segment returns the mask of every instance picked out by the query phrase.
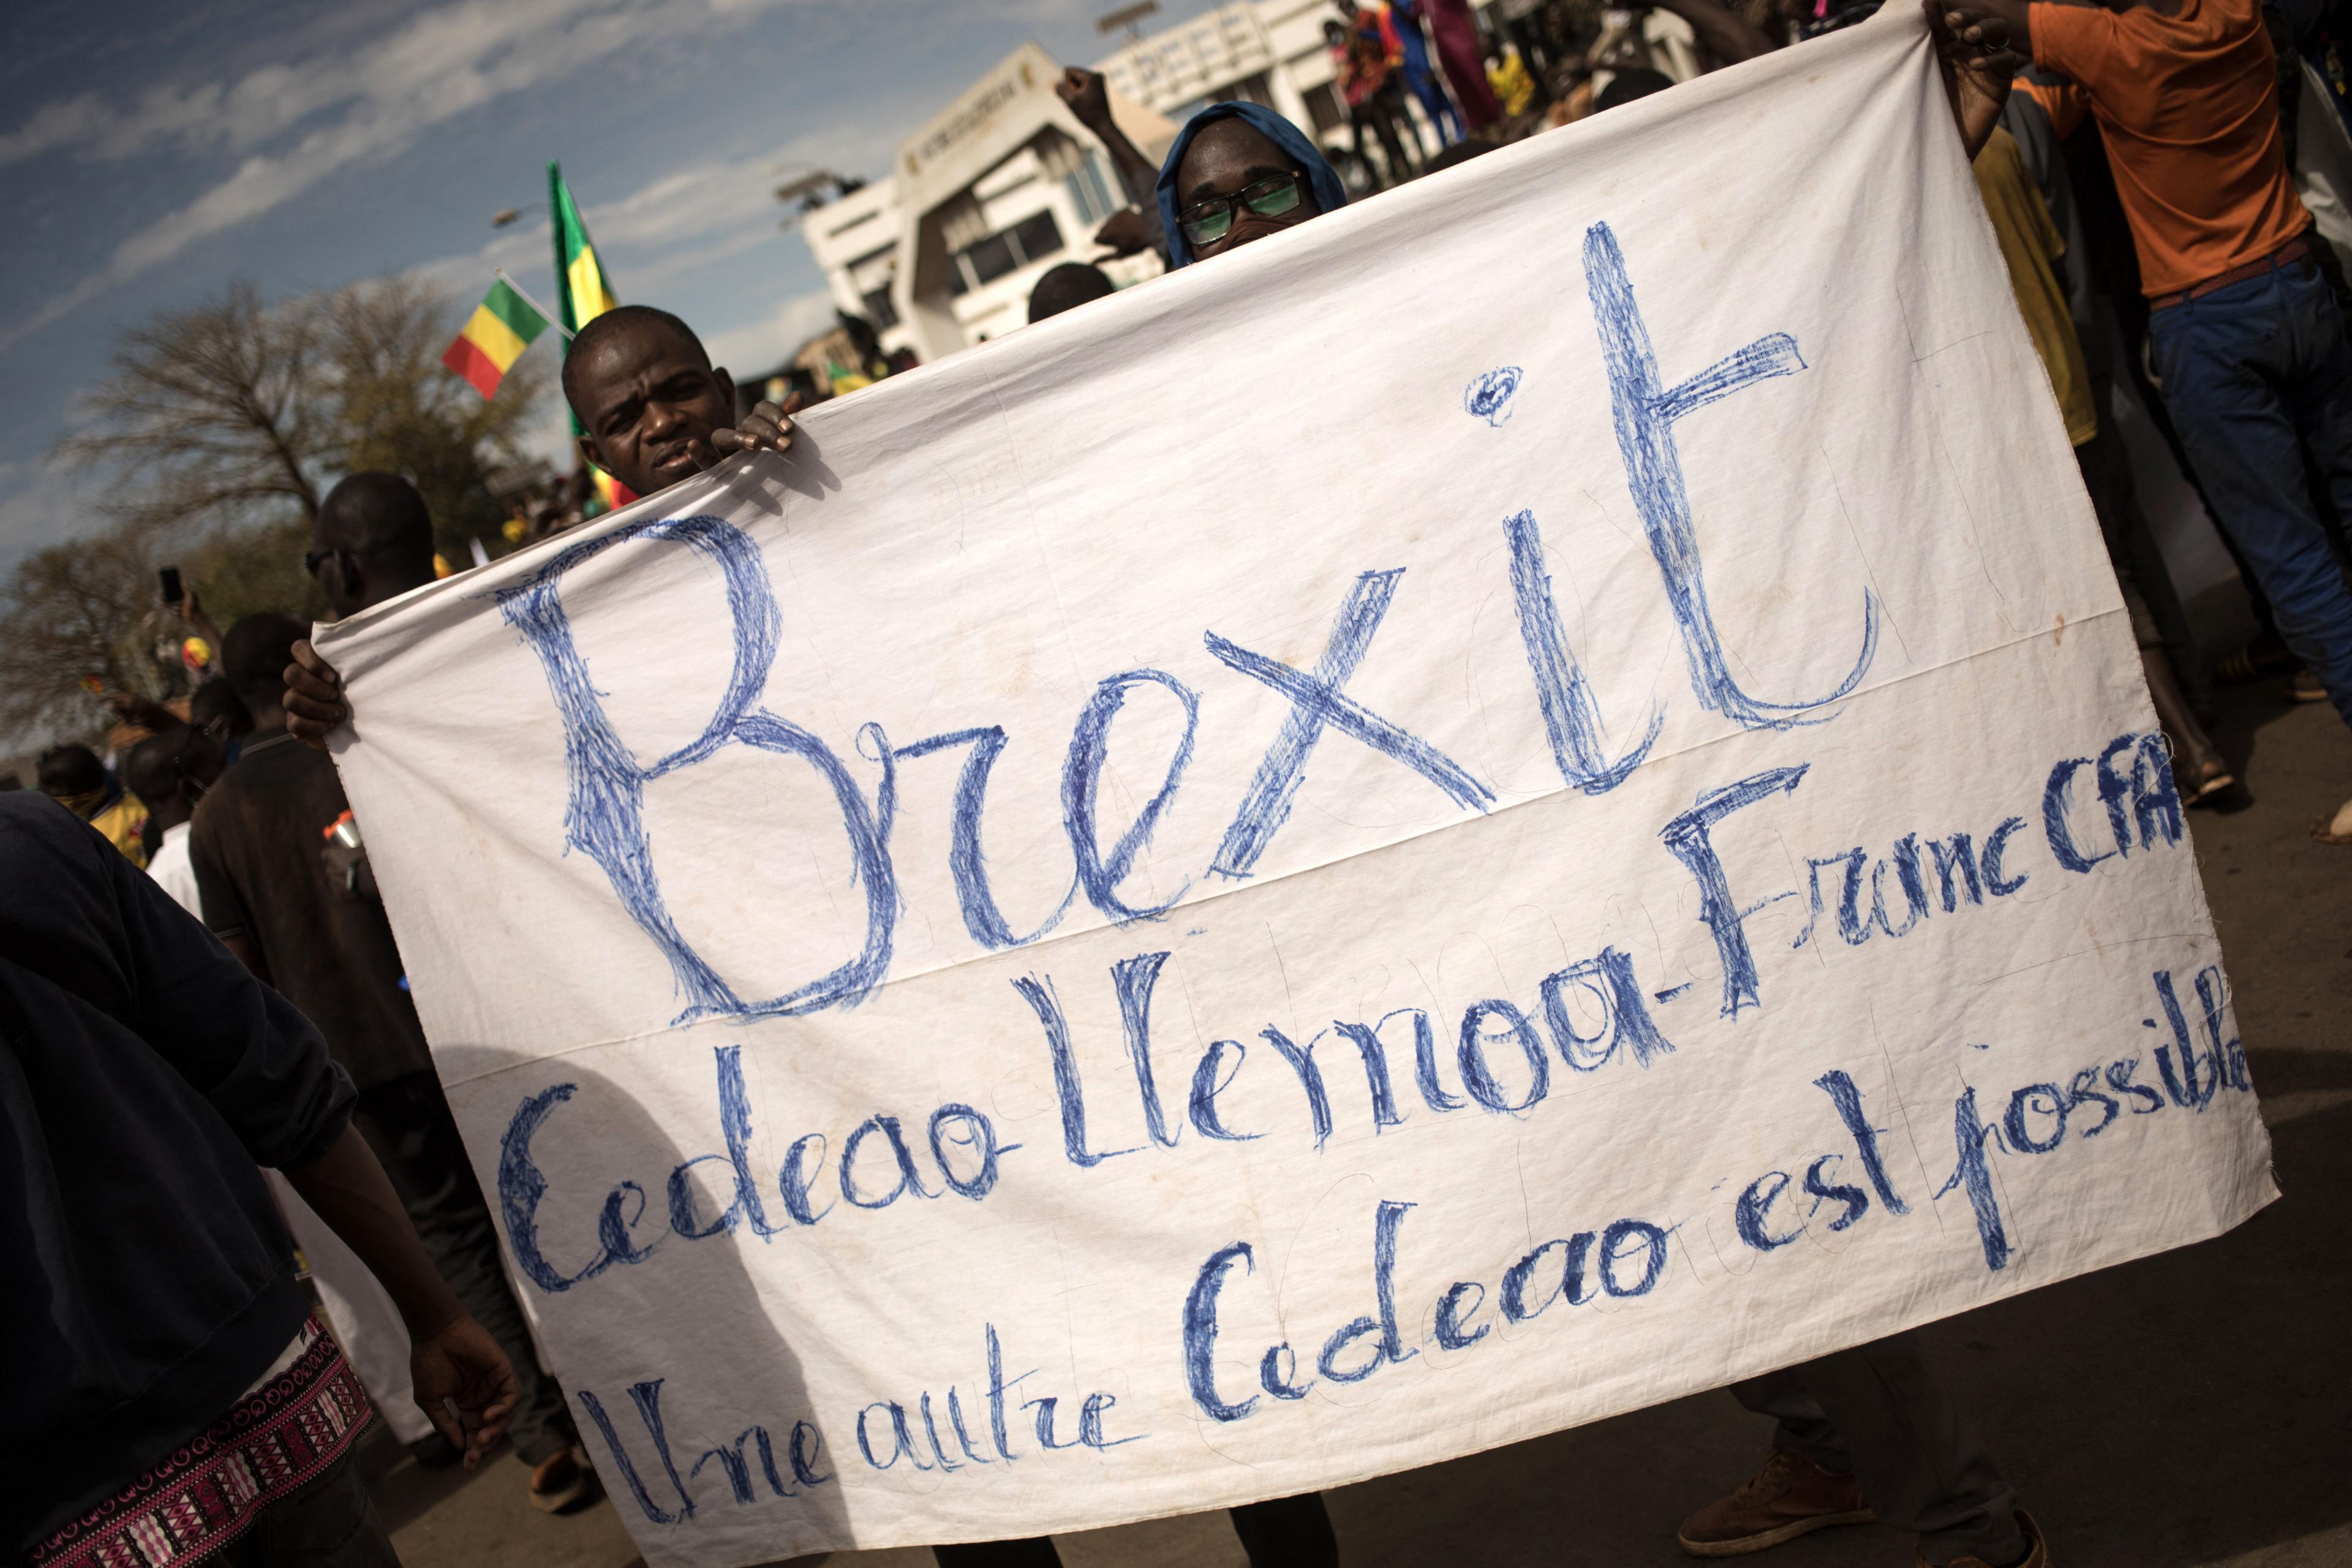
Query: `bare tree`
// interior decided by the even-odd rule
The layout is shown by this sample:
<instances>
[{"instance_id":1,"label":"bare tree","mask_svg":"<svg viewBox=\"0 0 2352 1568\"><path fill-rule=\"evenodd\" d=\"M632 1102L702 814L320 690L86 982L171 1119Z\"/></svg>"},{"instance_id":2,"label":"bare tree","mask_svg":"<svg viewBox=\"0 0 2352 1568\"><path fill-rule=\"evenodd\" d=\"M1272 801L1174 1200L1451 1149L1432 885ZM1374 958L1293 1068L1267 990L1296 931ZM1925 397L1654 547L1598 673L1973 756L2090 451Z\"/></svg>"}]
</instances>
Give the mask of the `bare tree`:
<instances>
[{"instance_id":1,"label":"bare tree","mask_svg":"<svg viewBox=\"0 0 2352 1568\"><path fill-rule=\"evenodd\" d=\"M152 537L142 529L118 521L93 536L44 547L20 562L0 599L0 733L89 739L105 728L106 712L81 683L93 677L107 689L152 698L162 693L150 650L143 646L148 619L160 606Z\"/></svg>"},{"instance_id":2,"label":"bare tree","mask_svg":"<svg viewBox=\"0 0 2352 1568\"><path fill-rule=\"evenodd\" d=\"M520 361L509 371L494 399L487 400L439 362L458 327L458 318L448 299L407 278L394 278L344 289L322 303L320 347L333 447L330 465L339 473L376 469L402 474L416 486L427 503L444 556L462 566L468 538L494 544L506 512L488 486L490 473L519 459L521 437L547 384L553 356L543 354Z\"/></svg>"},{"instance_id":3,"label":"bare tree","mask_svg":"<svg viewBox=\"0 0 2352 1568\"><path fill-rule=\"evenodd\" d=\"M265 308L252 285L238 283L217 302L162 315L125 333L112 359L112 372L89 396L96 425L59 443L58 456L73 463L114 468L121 479L105 510L126 523L147 531L220 519L262 521L291 506L307 521L315 517L320 499L318 475L330 441L318 395L320 304L309 299Z\"/></svg>"},{"instance_id":4,"label":"bare tree","mask_svg":"<svg viewBox=\"0 0 2352 1568\"><path fill-rule=\"evenodd\" d=\"M469 537L499 550L504 510L489 489L489 474L517 460L520 440L550 379L551 355L517 364L489 402L438 363L459 321L454 303L411 279L393 279L268 306L245 283L209 305L160 315L122 336L109 375L89 397L96 421L58 446L58 458L103 474L110 529L27 556L0 595L0 733L91 733L104 712L81 688L94 675L110 689L156 696L154 565L174 563L220 625L259 609L317 617L326 607L301 564L322 496L337 477L370 468L403 474L425 495L443 556L462 567Z\"/></svg>"}]
</instances>

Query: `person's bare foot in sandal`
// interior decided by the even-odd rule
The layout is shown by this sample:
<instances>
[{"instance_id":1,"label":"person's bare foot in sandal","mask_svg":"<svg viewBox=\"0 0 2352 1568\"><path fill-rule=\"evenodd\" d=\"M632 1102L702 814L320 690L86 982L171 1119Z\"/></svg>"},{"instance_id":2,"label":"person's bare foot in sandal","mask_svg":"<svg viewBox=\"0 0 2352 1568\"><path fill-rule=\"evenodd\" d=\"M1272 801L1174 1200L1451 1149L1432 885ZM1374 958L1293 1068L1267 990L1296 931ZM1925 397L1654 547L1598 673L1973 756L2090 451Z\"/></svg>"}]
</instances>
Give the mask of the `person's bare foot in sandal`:
<instances>
[{"instance_id":1,"label":"person's bare foot in sandal","mask_svg":"<svg viewBox=\"0 0 2352 1568\"><path fill-rule=\"evenodd\" d=\"M2182 803L2189 806L2207 801L2235 783L2234 776L2190 709L2161 649L2143 648L2143 665L2152 703L2172 753L2176 786Z\"/></svg>"},{"instance_id":2,"label":"person's bare foot in sandal","mask_svg":"<svg viewBox=\"0 0 2352 1568\"><path fill-rule=\"evenodd\" d=\"M2211 804L2218 795L2237 783L2228 764L2216 755L2209 755L2200 759L2189 760L2179 771L2177 782L2183 805L2189 806Z\"/></svg>"}]
</instances>

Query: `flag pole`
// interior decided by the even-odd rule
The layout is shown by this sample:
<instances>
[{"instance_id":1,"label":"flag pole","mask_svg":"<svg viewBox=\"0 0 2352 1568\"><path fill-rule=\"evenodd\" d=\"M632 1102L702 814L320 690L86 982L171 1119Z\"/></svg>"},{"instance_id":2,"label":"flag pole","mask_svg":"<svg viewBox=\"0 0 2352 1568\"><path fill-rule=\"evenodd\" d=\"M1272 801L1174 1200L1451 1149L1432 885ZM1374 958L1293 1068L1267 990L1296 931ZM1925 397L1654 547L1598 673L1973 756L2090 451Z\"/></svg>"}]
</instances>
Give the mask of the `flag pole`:
<instances>
[{"instance_id":1,"label":"flag pole","mask_svg":"<svg viewBox=\"0 0 2352 1568\"><path fill-rule=\"evenodd\" d=\"M563 326L558 317L537 300L501 268L494 268L494 275L503 281L561 332L568 342L575 335Z\"/></svg>"}]
</instances>

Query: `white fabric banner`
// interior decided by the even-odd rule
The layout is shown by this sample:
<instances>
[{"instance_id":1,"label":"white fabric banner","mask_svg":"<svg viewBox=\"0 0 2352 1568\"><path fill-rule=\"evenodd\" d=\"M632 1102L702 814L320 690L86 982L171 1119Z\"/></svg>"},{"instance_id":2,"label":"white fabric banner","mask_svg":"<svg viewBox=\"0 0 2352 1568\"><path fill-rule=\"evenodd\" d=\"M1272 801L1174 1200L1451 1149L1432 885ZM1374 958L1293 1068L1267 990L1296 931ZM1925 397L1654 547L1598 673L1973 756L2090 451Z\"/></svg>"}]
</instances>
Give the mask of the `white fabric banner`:
<instances>
[{"instance_id":1,"label":"white fabric banner","mask_svg":"<svg viewBox=\"0 0 2352 1568\"><path fill-rule=\"evenodd\" d=\"M1021 1536L1286 1495L1444 1459L1700 1390L2229 1228L2275 1195L2215 941L2114 578L1952 126L1917 16L1897 14L1499 153L814 411L788 458L738 459L621 513L320 633L358 715L338 752L449 1094L590 1447L649 1563L730 1565L822 1549Z\"/></svg>"}]
</instances>

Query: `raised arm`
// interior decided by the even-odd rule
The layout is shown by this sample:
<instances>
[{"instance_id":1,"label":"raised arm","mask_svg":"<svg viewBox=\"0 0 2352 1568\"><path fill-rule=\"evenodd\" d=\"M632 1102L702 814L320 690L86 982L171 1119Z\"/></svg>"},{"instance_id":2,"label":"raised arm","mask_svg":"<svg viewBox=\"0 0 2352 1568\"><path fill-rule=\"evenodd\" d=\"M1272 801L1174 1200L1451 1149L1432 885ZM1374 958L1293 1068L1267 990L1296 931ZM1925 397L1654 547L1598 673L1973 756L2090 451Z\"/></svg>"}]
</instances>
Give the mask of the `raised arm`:
<instances>
[{"instance_id":1,"label":"raised arm","mask_svg":"<svg viewBox=\"0 0 2352 1568\"><path fill-rule=\"evenodd\" d=\"M1068 67L1056 85L1056 92L1080 123L1101 141L1113 161L1128 201L1142 214L1153 246L1164 252L1167 246L1156 193L1160 169L1146 158L1117 124L1108 106L1107 83L1102 74L1079 67Z\"/></svg>"}]
</instances>

